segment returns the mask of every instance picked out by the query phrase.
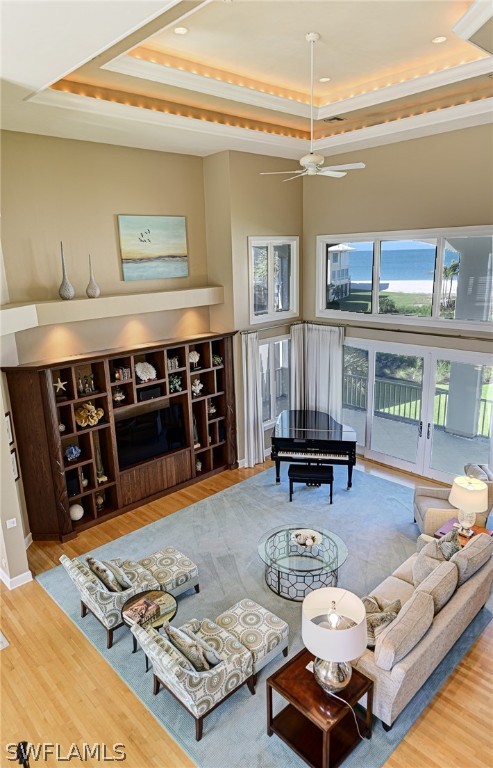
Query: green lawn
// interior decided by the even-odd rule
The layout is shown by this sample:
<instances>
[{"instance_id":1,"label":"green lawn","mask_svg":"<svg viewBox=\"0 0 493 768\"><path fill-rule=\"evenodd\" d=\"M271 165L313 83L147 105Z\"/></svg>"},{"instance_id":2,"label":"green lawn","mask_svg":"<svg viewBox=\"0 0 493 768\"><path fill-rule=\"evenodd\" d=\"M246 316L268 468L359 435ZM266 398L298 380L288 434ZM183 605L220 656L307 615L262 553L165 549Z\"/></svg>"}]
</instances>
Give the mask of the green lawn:
<instances>
[{"instance_id":1,"label":"green lawn","mask_svg":"<svg viewBox=\"0 0 493 768\"><path fill-rule=\"evenodd\" d=\"M429 316L431 313L431 298L428 294L412 293L388 293L386 292L381 294L380 299L386 299L388 303L392 302L395 306L395 313L402 314L412 314L424 316ZM347 297L330 303L328 309L338 309L343 311L364 312L369 313L371 305L371 291L355 291Z\"/></svg>"}]
</instances>

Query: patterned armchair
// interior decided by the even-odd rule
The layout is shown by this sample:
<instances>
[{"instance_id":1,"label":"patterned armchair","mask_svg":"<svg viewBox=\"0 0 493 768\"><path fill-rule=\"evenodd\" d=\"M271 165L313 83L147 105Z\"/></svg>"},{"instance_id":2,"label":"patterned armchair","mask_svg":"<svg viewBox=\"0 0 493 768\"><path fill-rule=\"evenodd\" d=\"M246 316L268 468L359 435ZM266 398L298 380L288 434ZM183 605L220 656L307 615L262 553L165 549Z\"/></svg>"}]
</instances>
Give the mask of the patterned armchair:
<instances>
[{"instance_id":1,"label":"patterned armchair","mask_svg":"<svg viewBox=\"0 0 493 768\"><path fill-rule=\"evenodd\" d=\"M137 625L132 626L131 630L152 664L154 677L153 690L154 694L159 693L161 683L195 719L195 736L197 741L201 740L203 728L203 718L246 682L252 694L255 693L252 671L253 660L252 655L234 636L208 619L200 621L193 619L180 628L190 630L218 652L223 660L211 669L198 673L176 647L163 635L151 628L145 629Z\"/></svg>"},{"instance_id":2,"label":"patterned armchair","mask_svg":"<svg viewBox=\"0 0 493 768\"><path fill-rule=\"evenodd\" d=\"M189 589L193 588L199 592L198 568L191 560L173 547L167 547L137 562L116 558L108 561L123 571L131 586L121 591L110 591L96 575L83 563L77 558L71 559L64 555L60 556L60 561L79 592L81 603L81 616L85 617L89 610L107 630L107 648L111 648L114 630L123 625L121 611L125 602L138 593L149 590L164 590L176 596Z\"/></svg>"}]
</instances>

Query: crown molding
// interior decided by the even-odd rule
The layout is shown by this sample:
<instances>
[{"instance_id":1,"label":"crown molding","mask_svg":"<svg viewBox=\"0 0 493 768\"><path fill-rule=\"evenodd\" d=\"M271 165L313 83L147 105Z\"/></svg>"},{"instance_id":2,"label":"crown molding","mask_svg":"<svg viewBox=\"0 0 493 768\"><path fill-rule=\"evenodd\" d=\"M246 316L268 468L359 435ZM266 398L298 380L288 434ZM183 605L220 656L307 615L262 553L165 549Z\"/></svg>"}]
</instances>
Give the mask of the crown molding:
<instances>
[{"instance_id":1,"label":"crown molding","mask_svg":"<svg viewBox=\"0 0 493 768\"><path fill-rule=\"evenodd\" d=\"M293 99L264 93L252 87L241 86L169 67L124 55L108 63L103 68L119 74L157 82L190 91L202 93L226 100L243 103L278 112L309 118L310 114L310 106ZM493 72L493 60L491 56L478 60L387 86L348 98L343 98L314 108L314 119L319 120L403 98L412 95Z\"/></svg>"},{"instance_id":2,"label":"crown molding","mask_svg":"<svg viewBox=\"0 0 493 768\"><path fill-rule=\"evenodd\" d=\"M467 104L441 109L433 112L361 129L338 135L317 140L314 144L314 151L323 152L326 156L399 142L466 128L492 123L493 109L493 97Z\"/></svg>"},{"instance_id":3,"label":"crown molding","mask_svg":"<svg viewBox=\"0 0 493 768\"><path fill-rule=\"evenodd\" d=\"M493 15L493 7L490 0L476 0L452 28L453 32L468 41L480 28L486 24Z\"/></svg>"}]
</instances>

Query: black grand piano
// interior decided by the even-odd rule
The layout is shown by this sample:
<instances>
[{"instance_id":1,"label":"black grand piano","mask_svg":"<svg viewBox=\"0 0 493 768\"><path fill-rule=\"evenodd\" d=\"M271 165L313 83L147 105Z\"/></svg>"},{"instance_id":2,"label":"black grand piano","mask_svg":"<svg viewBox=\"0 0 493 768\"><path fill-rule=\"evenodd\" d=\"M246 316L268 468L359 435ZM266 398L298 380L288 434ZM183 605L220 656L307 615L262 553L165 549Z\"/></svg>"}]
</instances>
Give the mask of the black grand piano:
<instances>
[{"instance_id":1,"label":"black grand piano","mask_svg":"<svg viewBox=\"0 0 493 768\"><path fill-rule=\"evenodd\" d=\"M276 466L276 483L280 482L280 461L329 465L348 465L348 490L352 485L352 471L356 461L356 434L353 429L340 424L327 413L311 410L284 410L278 417L272 436L272 450L271 457Z\"/></svg>"}]
</instances>

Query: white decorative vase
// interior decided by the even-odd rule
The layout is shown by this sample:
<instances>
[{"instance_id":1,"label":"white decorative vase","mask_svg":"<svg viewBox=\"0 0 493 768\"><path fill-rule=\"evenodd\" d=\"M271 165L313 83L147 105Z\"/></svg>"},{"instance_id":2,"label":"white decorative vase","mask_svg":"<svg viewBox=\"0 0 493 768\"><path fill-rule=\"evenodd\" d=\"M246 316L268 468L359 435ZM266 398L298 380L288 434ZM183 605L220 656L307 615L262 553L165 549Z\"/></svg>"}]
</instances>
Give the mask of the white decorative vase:
<instances>
[{"instance_id":1,"label":"white decorative vase","mask_svg":"<svg viewBox=\"0 0 493 768\"><path fill-rule=\"evenodd\" d=\"M95 280L93 274L91 257L89 254L89 261L90 279L86 289L86 295L90 298L95 298L99 297L100 293L100 289Z\"/></svg>"},{"instance_id":2,"label":"white decorative vase","mask_svg":"<svg viewBox=\"0 0 493 768\"><path fill-rule=\"evenodd\" d=\"M74 288L68 279L66 271L66 267L64 257L63 247L63 243L61 241L61 250L62 272L62 276L63 278L59 288L59 295L61 299L65 300L69 300L74 298L75 294Z\"/></svg>"}]
</instances>

